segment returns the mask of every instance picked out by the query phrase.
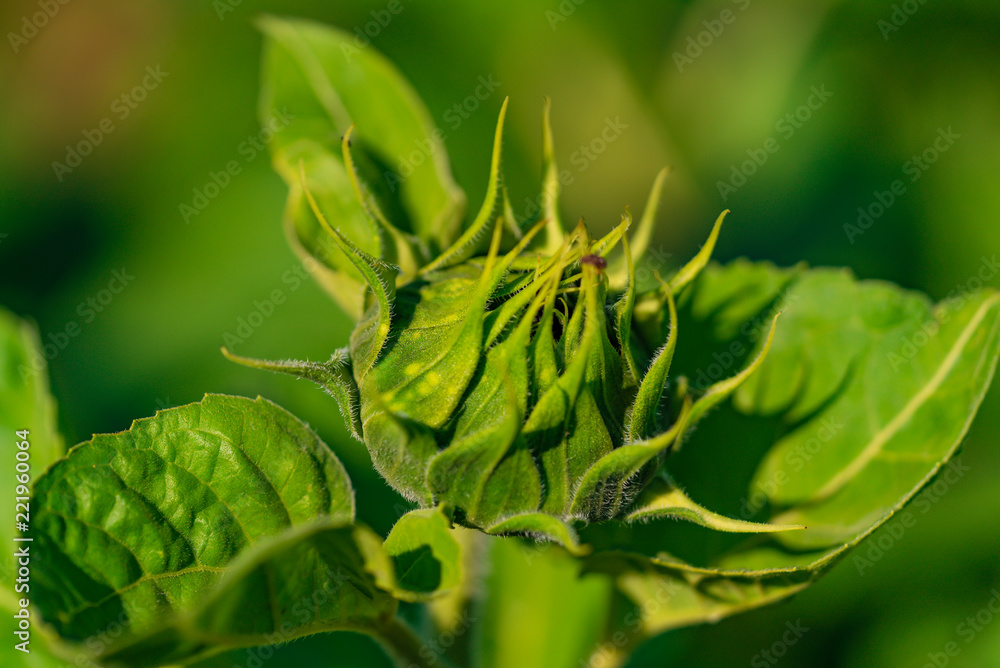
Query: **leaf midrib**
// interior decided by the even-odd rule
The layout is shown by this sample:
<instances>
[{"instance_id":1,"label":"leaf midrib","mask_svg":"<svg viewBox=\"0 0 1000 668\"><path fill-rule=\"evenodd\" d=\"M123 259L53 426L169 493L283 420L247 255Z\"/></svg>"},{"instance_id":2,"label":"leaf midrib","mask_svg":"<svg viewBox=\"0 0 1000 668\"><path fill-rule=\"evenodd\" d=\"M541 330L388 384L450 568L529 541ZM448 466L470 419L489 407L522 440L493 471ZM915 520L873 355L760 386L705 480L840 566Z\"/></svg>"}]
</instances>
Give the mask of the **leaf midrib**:
<instances>
[{"instance_id":1,"label":"leaf midrib","mask_svg":"<svg viewBox=\"0 0 1000 668\"><path fill-rule=\"evenodd\" d=\"M856 457L814 494L810 501L815 502L827 499L842 488L882 452L884 447L910 420L923 405L934 395L957 364L959 359L970 339L986 317L987 312L1000 301L1000 293L984 301L964 329L933 376L907 403L899 413L876 434Z\"/></svg>"}]
</instances>

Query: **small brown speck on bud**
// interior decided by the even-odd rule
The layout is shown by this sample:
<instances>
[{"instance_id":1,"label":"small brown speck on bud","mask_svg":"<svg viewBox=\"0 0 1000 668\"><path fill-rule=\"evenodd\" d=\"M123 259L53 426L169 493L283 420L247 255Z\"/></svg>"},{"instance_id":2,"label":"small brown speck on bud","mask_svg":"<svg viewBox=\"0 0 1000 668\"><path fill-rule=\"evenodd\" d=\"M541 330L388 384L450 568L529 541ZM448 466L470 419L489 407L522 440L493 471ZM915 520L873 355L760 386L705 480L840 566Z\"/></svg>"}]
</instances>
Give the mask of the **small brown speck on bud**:
<instances>
[{"instance_id":1,"label":"small brown speck on bud","mask_svg":"<svg viewBox=\"0 0 1000 668\"><path fill-rule=\"evenodd\" d=\"M607 261L601 256L592 254L583 257L580 263L590 265L594 267L599 271L603 271L607 266Z\"/></svg>"}]
</instances>

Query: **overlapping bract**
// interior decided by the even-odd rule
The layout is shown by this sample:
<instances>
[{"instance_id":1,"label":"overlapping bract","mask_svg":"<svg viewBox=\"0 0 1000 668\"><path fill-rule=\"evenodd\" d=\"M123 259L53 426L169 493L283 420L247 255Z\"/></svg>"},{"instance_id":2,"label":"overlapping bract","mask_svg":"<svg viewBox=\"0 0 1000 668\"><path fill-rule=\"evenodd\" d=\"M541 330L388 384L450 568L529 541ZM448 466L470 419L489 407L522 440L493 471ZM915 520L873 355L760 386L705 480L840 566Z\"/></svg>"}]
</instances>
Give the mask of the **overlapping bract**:
<instances>
[{"instance_id":1,"label":"overlapping bract","mask_svg":"<svg viewBox=\"0 0 1000 668\"><path fill-rule=\"evenodd\" d=\"M1000 296L983 289L961 304L932 305L925 297L839 272L738 261L722 267L708 263L723 216L696 257L667 279L654 282L641 260L648 247L666 170L657 175L646 209L633 231L628 214L608 236L593 241L583 227L563 226L558 207L559 182L546 103L539 219L520 221L513 215L500 170L501 113L484 205L465 227L461 225L465 199L447 168L447 152L428 110L402 75L376 49L351 50L352 36L308 21L267 18L262 115L287 106L302 121L273 139L270 151L290 190L285 222L293 246L320 283L357 323L349 345L323 364L242 361L314 380L338 399L354 434L366 442L378 469L397 490L453 520L494 533L520 533L560 541L576 554L592 553L574 567L613 576L618 591L642 610L644 634L733 614L798 592L898 511L954 453L993 376L1000 337ZM662 461L701 417L742 383L734 402L704 424L668 467L703 500L739 520L716 514L693 502L664 470ZM764 518L809 527L738 541L720 540L715 531L756 532L790 528L749 522ZM927 327L940 331L903 369L889 362ZM666 588L676 592L658 614L648 614L647 602ZM710 385L753 357L758 358L730 380ZM662 518L681 518L708 527L678 526ZM774 311L785 311L771 345ZM444 569L425 586L448 580Z\"/></svg>"},{"instance_id":2,"label":"overlapping bract","mask_svg":"<svg viewBox=\"0 0 1000 668\"><path fill-rule=\"evenodd\" d=\"M627 239L632 216L626 211L620 224L602 238L592 238L583 222L565 231L558 220L557 184L543 183L541 219L517 220L509 205L501 168L501 148L506 101L500 113L485 200L477 215L456 241L422 266L389 264L393 257L419 258L419 248L398 249L411 242L391 225L355 169L348 129L342 141L342 154L356 198L373 223L398 245L391 258L369 255L329 220L312 194L303 171L299 183L317 221L368 284L364 311L351 336L349 347L325 365L233 359L317 381L336 397L356 436L363 439L380 474L400 493L426 507L445 504L458 522L495 534L524 533L552 539L578 550L573 525L619 518L676 515L724 531L767 531L792 528L727 520L696 505L660 471L665 456L709 409L733 393L766 356L767 346L743 371L696 396L687 392L686 383L667 382L678 334L674 298L707 264L724 216L719 217L703 250L672 278L638 295L634 257ZM631 325L637 301L665 312L666 344L651 350ZM648 510L634 503L640 491L657 476L676 502ZM648 242L664 174L658 178L638 230L640 260ZM555 169L546 107L545 174Z\"/></svg>"}]
</instances>

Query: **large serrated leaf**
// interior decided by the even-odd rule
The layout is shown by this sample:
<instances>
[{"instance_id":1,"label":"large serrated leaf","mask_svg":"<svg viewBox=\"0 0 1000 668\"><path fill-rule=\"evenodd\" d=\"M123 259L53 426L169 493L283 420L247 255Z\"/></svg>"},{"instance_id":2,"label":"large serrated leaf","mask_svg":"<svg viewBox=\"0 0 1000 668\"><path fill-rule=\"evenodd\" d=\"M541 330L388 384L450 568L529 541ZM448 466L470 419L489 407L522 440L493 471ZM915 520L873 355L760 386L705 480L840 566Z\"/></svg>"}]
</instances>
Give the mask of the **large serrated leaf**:
<instances>
[{"instance_id":1,"label":"large serrated leaf","mask_svg":"<svg viewBox=\"0 0 1000 668\"><path fill-rule=\"evenodd\" d=\"M217 585L227 567L253 546L290 528L323 519L349 525L354 515L353 492L343 467L326 445L300 421L267 400L208 395L203 401L158 413L155 417L136 421L128 432L98 436L75 447L36 482L33 499L34 564L32 589L43 615L65 638L82 640L116 622L133 634L145 633L170 616L185 613L201 603L204 592Z\"/></svg>"},{"instance_id":2,"label":"large serrated leaf","mask_svg":"<svg viewBox=\"0 0 1000 668\"><path fill-rule=\"evenodd\" d=\"M193 601L191 607L177 611L143 634L134 634L112 644L94 657L105 666L147 666L154 655L157 665L198 659L235 647L284 643L312 633L345 630L376 634L393 618L397 602L383 589L391 577L391 567L380 551L380 538L367 528L325 519L288 528L280 534L260 540L233 561L218 581Z\"/></svg>"}]
</instances>

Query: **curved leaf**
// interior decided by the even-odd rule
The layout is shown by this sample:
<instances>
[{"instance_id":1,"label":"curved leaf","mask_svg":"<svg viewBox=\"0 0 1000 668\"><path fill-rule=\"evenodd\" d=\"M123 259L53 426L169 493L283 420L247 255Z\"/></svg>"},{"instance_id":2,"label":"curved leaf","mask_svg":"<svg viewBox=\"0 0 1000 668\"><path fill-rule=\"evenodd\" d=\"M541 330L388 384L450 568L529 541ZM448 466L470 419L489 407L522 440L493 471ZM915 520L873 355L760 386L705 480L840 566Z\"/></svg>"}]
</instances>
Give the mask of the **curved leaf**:
<instances>
[{"instance_id":1,"label":"curved leaf","mask_svg":"<svg viewBox=\"0 0 1000 668\"><path fill-rule=\"evenodd\" d=\"M583 556L590 553L589 546L581 545L575 531L570 525L556 517L543 513L526 513L508 518L488 528L486 532L493 535L527 535L537 540L554 542L561 545L574 556Z\"/></svg>"},{"instance_id":2,"label":"curved leaf","mask_svg":"<svg viewBox=\"0 0 1000 668\"><path fill-rule=\"evenodd\" d=\"M672 291L676 294L693 281L708 263L710 259L719 235L725 216L730 212L727 208L718 217L707 240L697 254L670 279L669 284Z\"/></svg>"},{"instance_id":3,"label":"curved leaf","mask_svg":"<svg viewBox=\"0 0 1000 668\"><path fill-rule=\"evenodd\" d=\"M651 483L636 499L632 509L625 517L627 522L647 521L669 517L686 520L717 531L737 533L761 533L804 529L799 525L779 525L758 523L724 517L697 504L668 476L664 475Z\"/></svg>"},{"instance_id":4,"label":"curved leaf","mask_svg":"<svg viewBox=\"0 0 1000 668\"><path fill-rule=\"evenodd\" d=\"M341 137L356 122L360 158L367 162L362 178L383 200L383 210L397 210L409 219L409 227L402 229L443 248L453 239L464 208L465 196L452 180L442 139L421 99L394 66L374 49L358 49L354 35L312 22L267 16L258 22L267 37L260 108L264 118L277 108L293 115L294 122L276 134L271 146L277 166L286 165L297 171L296 144L311 142L330 151L343 168L338 149ZM362 204L354 199L349 216L359 222L364 219ZM336 182L341 188L351 189L344 170ZM420 160L409 159L417 151ZM342 227L341 220L335 220L335 227Z\"/></svg>"},{"instance_id":5,"label":"curved leaf","mask_svg":"<svg viewBox=\"0 0 1000 668\"><path fill-rule=\"evenodd\" d=\"M457 417L452 442L434 458L428 473L428 485L438 500L446 501L456 509L456 517L461 521L468 521L477 526L487 526L497 521L501 515L536 510L541 500L542 486L540 474L525 440L520 433L523 417L527 409L530 381L526 351L534 318L552 295L543 290L538 293L513 332L505 340L487 350L484 362L470 386L464 408Z\"/></svg>"},{"instance_id":6,"label":"curved leaf","mask_svg":"<svg viewBox=\"0 0 1000 668\"><path fill-rule=\"evenodd\" d=\"M787 541L796 548L815 548L844 543L890 512L897 502L925 483L947 461L965 434L993 376L1000 337L1000 294L980 292L932 307L924 298L881 283L857 283L842 272L813 272L804 277L793 289L796 306L776 336L771 358L765 361L760 376L750 379L739 394L738 406L747 412L780 411L790 420L806 415L770 451L755 476L751 491L765 493L775 507L786 508L779 521L807 524L811 530ZM778 378L799 380L795 386ZM770 484L779 478L786 482L779 485Z\"/></svg>"},{"instance_id":7,"label":"curved leaf","mask_svg":"<svg viewBox=\"0 0 1000 668\"><path fill-rule=\"evenodd\" d=\"M349 630L375 635L391 621L398 603L384 590L391 579L391 565L380 552L380 538L365 527L346 525L328 519L291 527L277 535L262 539L239 555L224 571L224 576L192 602L192 607L177 611L144 633L128 635L92 657L106 665L144 666L155 656L157 665L203 658L231 648L282 643L318 632Z\"/></svg>"},{"instance_id":8,"label":"curved leaf","mask_svg":"<svg viewBox=\"0 0 1000 668\"><path fill-rule=\"evenodd\" d=\"M622 555L605 555L604 559L594 559L588 565L588 572L605 573L615 578L616 586L634 605L634 609L626 614L635 621L630 632L637 637L633 641L672 629L699 623L716 622L726 617L776 602L795 594L809 585L809 581L801 577L783 576L768 578L723 576L677 569Z\"/></svg>"},{"instance_id":9,"label":"curved leaf","mask_svg":"<svg viewBox=\"0 0 1000 668\"><path fill-rule=\"evenodd\" d=\"M505 99L501 108L495 132L487 188L483 203L476 217L460 237L422 270L424 272L439 270L459 263L473 256L479 248L479 242L486 236L491 224L504 203L498 192L502 187L503 175L501 167L503 133L507 107L509 100Z\"/></svg>"},{"instance_id":10,"label":"curved leaf","mask_svg":"<svg viewBox=\"0 0 1000 668\"><path fill-rule=\"evenodd\" d=\"M715 488L734 478L718 460L723 448L759 448L768 440L768 449L741 503L731 494L744 520L708 516L675 486L652 485L633 507L633 518L684 517L718 530L746 528L756 510L773 509L771 530L804 524L802 530L767 533L739 542L717 540L718 534L699 529L667 531L662 519L625 527L608 523L587 528L583 536L596 550L590 566L616 576L621 589L640 609L659 592L673 592L643 619L649 633L718 618L783 598L807 586L896 513L945 466L959 471L960 463L950 460L977 410L1000 358L1000 295L989 291L956 296L933 308L926 298L881 282L855 280L846 271L786 269L740 261L724 268L710 264L682 298L686 306L680 317L684 332L698 331L698 337L681 337L676 359L699 386L707 369L739 363L740 356L766 350L771 312L780 307L783 313L766 357L736 392L734 406L753 417L742 418L730 408L710 420L712 439L682 453L680 471L716 471ZM702 357L697 348L724 350L730 357ZM756 437L748 429L751 419L760 422ZM647 332L657 332L659 324L647 319ZM733 434L731 442L718 442L720 434Z\"/></svg>"},{"instance_id":11,"label":"curved leaf","mask_svg":"<svg viewBox=\"0 0 1000 668\"><path fill-rule=\"evenodd\" d=\"M32 587L44 617L66 638L83 639L117 621L134 634L145 633L171 614L181 614L198 606L206 589L216 586L229 564L262 540L293 527L325 518L345 525L354 519L354 501L350 483L337 457L302 423L272 402L209 394L201 402L159 412L155 417L135 421L129 431L96 437L75 447L37 481L32 501L35 556Z\"/></svg>"},{"instance_id":12,"label":"curved leaf","mask_svg":"<svg viewBox=\"0 0 1000 668\"><path fill-rule=\"evenodd\" d=\"M440 507L411 511L399 519L385 540L384 548L394 564L395 580L394 595L403 600L412 601L422 601L445 593L457 586L462 580L462 561L461 546L452 533L451 522Z\"/></svg>"},{"instance_id":13,"label":"curved leaf","mask_svg":"<svg viewBox=\"0 0 1000 668\"><path fill-rule=\"evenodd\" d=\"M282 373L314 382L321 387L336 400L342 416L352 436L363 441L358 402L358 391L352 375L352 364L346 348L336 351L326 363L290 360L284 361L262 360L243 357L234 354L223 346L222 353L228 359L248 367Z\"/></svg>"}]
</instances>

